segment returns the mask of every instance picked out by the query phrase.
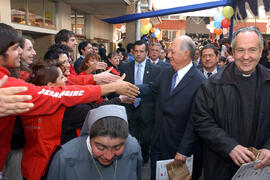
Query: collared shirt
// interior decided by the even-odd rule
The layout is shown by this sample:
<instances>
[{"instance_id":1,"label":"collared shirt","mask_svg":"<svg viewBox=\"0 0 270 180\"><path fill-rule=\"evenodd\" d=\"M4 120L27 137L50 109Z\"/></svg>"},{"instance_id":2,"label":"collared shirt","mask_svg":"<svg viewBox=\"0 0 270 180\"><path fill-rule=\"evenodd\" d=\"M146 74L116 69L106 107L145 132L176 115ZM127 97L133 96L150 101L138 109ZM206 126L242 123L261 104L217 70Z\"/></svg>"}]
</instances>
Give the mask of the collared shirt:
<instances>
[{"instance_id":1,"label":"collared shirt","mask_svg":"<svg viewBox=\"0 0 270 180\"><path fill-rule=\"evenodd\" d=\"M158 63L160 59L159 58L154 61L150 59L150 62L154 64L157 64Z\"/></svg>"},{"instance_id":2,"label":"collared shirt","mask_svg":"<svg viewBox=\"0 0 270 180\"><path fill-rule=\"evenodd\" d=\"M85 57L86 56L80 55L80 56L83 60Z\"/></svg>"},{"instance_id":3,"label":"collared shirt","mask_svg":"<svg viewBox=\"0 0 270 180\"><path fill-rule=\"evenodd\" d=\"M193 64L192 63L191 61L190 63L181 69L180 69L177 71L178 75L176 79L175 87L176 87L178 83L182 80L186 73L189 71Z\"/></svg>"},{"instance_id":4,"label":"collared shirt","mask_svg":"<svg viewBox=\"0 0 270 180\"><path fill-rule=\"evenodd\" d=\"M140 63L141 67L141 77L140 75L141 79L142 77L141 82L143 82L144 73L146 64L146 58L144 61ZM136 75L138 67L138 63L139 64L136 60L135 62L134 77L134 83L135 81Z\"/></svg>"},{"instance_id":5,"label":"collared shirt","mask_svg":"<svg viewBox=\"0 0 270 180\"><path fill-rule=\"evenodd\" d=\"M211 72L209 72L203 68L203 73L206 78L208 78L208 73L213 73L210 75L214 75L213 74L217 73L217 68L216 68Z\"/></svg>"}]
</instances>

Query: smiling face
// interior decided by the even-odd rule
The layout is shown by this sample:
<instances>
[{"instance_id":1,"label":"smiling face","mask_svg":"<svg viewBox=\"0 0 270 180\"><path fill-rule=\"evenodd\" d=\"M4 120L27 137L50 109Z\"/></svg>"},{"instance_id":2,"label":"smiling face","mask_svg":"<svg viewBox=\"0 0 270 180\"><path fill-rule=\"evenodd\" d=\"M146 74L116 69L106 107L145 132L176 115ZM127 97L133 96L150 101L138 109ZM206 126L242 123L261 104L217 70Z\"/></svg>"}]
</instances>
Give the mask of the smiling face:
<instances>
[{"instance_id":1,"label":"smiling face","mask_svg":"<svg viewBox=\"0 0 270 180\"><path fill-rule=\"evenodd\" d=\"M25 40L22 56L22 60L24 60L27 64L31 64L33 63L33 59L36 54L35 50L34 50L32 42L28 39L25 39Z\"/></svg>"},{"instance_id":2,"label":"smiling face","mask_svg":"<svg viewBox=\"0 0 270 180\"><path fill-rule=\"evenodd\" d=\"M67 78L68 75L70 75L70 65L68 57L66 54L60 54L59 57L59 62L63 65L64 69L65 69L64 74Z\"/></svg>"},{"instance_id":3,"label":"smiling face","mask_svg":"<svg viewBox=\"0 0 270 180\"><path fill-rule=\"evenodd\" d=\"M119 58L117 54L113 55L112 56L112 57L108 59L111 64L116 67L119 65Z\"/></svg>"},{"instance_id":4,"label":"smiling face","mask_svg":"<svg viewBox=\"0 0 270 180\"><path fill-rule=\"evenodd\" d=\"M243 73L244 74L251 74L255 69L261 57L262 51L262 47L260 50L259 45L259 39L258 35L254 32L248 31L244 32L240 32L237 36L235 40L235 46L233 50L234 60L235 58L235 63L239 71Z\"/></svg>"},{"instance_id":5,"label":"smiling face","mask_svg":"<svg viewBox=\"0 0 270 180\"><path fill-rule=\"evenodd\" d=\"M107 166L111 164L116 156L120 156L123 153L125 145L125 139L123 138L112 138L109 136L98 136L90 139L90 143L92 150L92 152L94 156L102 165Z\"/></svg>"},{"instance_id":6,"label":"smiling face","mask_svg":"<svg viewBox=\"0 0 270 180\"><path fill-rule=\"evenodd\" d=\"M23 51L20 46L19 43L15 43L14 45L10 46L7 50L5 54L6 54L6 57L5 57L2 55L0 55L0 66L7 68L16 68L20 66L20 62L22 53Z\"/></svg>"},{"instance_id":7,"label":"smiling face","mask_svg":"<svg viewBox=\"0 0 270 180\"><path fill-rule=\"evenodd\" d=\"M71 38L70 36L67 42L62 41L63 44L66 45L73 51L76 49L77 42L75 36L71 36Z\"/></svg>"},{"instance_id":8,"label":"smiling face","mask_svg":"<svg viewBox=\"0 0 270 180\"><path fill-rule=\"evenodd\" d=\"M190 52L187 50L182 50L180 49L182 42L183 44L184 39L180 38L176 38L178 39L174 40L168 51L168 58L170 59L170 63L175 71L177 71L182 68L189 64L191 60L189 56Z\"/></svg>"}]
</instances>

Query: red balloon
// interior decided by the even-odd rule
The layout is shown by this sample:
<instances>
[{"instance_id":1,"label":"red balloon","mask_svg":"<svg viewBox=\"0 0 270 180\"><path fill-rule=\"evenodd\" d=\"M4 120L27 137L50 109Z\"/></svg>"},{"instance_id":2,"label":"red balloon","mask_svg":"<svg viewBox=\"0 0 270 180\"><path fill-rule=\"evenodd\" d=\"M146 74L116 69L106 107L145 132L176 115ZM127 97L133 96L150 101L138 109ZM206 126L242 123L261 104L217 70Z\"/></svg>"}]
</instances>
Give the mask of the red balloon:
<instances>
[{"instance_id":1,"label":"red balloon","mask_svg":"<svg viewBox=\"0 0 270 180\"><path fill-rule=\"evenodd\" d=\"M224 28L226 28L230 27L231 23L231 22L228 18L224 18L221 22L221 26Z\"/></svg>"}]
</instances>

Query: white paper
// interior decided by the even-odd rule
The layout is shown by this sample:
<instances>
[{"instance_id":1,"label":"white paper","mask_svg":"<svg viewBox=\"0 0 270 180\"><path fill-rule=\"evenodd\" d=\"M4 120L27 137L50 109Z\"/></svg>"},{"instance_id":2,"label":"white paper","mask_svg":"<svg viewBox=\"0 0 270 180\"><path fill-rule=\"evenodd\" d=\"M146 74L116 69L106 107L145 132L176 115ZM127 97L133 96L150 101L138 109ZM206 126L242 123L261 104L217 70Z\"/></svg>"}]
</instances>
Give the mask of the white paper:
<instances>
[{"instance_id":1,"label":"white paper","mask_svg":"<svg viewBox=\"0 0 270 180\"><path fill-rule=\"evenodd\" d=\"M269 180L270 178L270 166L268 166L262 169L254 170L254 165L255 167L256 162L250 162L252 163L247 163L242 165L238 170L234 176L233 176L232 180Z\"/></svg>"},{"instance_id":2,"label":"white paper","mask_svg":"<svg viewBox=\"0 0 270 180\"><path fill-rule=\"evenodd\" d=\"M166 165L171 162L175 160L173 159L168 159L170 160L165 160L157 161L156 168L156 180L169 180L169 178L167 172ZM187 157L186 162L187 167L190 173L191 174L192 174L193 162L193 154L191 157Z\"/></svg>"}]
</instances>

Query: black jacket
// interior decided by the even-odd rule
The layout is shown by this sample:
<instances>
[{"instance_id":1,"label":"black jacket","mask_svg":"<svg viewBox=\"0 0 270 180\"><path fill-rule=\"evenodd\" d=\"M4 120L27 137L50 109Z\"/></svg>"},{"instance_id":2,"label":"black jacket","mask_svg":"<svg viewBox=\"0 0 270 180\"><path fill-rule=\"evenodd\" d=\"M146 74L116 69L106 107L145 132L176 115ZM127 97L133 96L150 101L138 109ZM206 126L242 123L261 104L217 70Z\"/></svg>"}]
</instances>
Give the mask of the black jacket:
<instances>
[{"instance_id":1,"label":"black jacket","mask_svg":"<svg viewBox=\"0 0 270 180\"><path fill-rule=\"evenodd\" d=\"M194 129L202 139L204 144L203 148L204 166L204 175L207 180L230 180L238 168L233 162L229 156L229 154L235 146L239 144L238 142L241 135L239 132L239 120L242 116L241 105L241 100L237 84L233 78L232 74L233 74L235 64L230 62L225 69L209 78L208 80L204 82L198 91L195 102L195 109L192 118ZM270 114L269 108L270 104L270 95L269 91L270 87L270 71L262 66L258 64L256 68L257 72L257 85L255 111L255 116L258 122L254 132L254 138L251 144L251 146L261 149L263 148L270 149L270 120L269 122Z\"/></svg>"}]
</instances>

